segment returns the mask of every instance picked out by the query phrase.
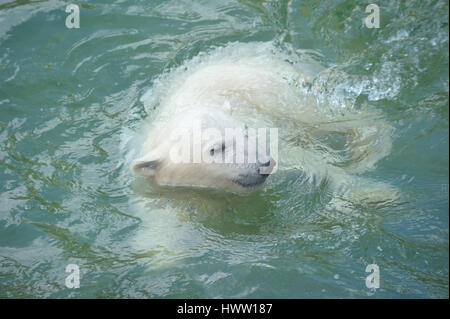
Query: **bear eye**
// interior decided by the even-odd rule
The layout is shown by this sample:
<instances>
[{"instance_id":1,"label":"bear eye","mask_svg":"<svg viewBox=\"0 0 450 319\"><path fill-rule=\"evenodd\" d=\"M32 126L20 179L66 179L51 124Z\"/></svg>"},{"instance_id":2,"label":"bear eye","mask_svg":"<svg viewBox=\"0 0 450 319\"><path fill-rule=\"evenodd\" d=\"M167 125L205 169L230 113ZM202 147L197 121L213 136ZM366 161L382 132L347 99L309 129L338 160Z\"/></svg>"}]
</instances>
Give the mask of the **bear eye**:
<instances>
[{"instance_id":1,"label":"bear eye","mask_svg":"<svg viewBox=\"0 0 450 319\"><path fill-rule=\"evenodd\" d=\"M214 156L215 152L217 147L215 148L210 149L210 155L213 156ZM221 151L224 152L226 148L225 143L222 143L221 147Z\"/></svg>"}]
</instances>

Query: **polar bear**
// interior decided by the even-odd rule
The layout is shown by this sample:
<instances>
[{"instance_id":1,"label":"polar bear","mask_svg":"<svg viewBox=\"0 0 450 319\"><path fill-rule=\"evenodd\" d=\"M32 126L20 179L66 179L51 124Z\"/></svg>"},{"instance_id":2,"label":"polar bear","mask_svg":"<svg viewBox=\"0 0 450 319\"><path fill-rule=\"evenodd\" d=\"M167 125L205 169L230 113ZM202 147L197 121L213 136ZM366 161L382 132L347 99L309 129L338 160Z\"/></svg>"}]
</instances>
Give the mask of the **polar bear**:
<instances>
[{"instance_id":1,"label":"polar bear","mask_svg":"<svg viewBox=\"0 0 450 319\"><path fill-rule=\"evenodd\" d=\"M367 178L363 173L374 169L379 161L391 151L393 129L380 113L369 106L355 109L345 97L333 92L338 83L345 83L348 75L324 68L306 55L300 57L276 48L272 43L232 43L201 54L166 72L153 81L152 87L141 98L148 119L142 122L140 113L132 120L144 126L137 132L125 132L122 138L122 147L126 161L136 175L144 177L134 179L130 185L137 195L130 197L130 204L141 223L132 244L141 256L147 256L150 268L170 267L183 261L186 255L201 253L212 228L223 241L221 220L228 220L229 216L247 216L254 213L259 221L264 210L274 204L275 211L280 203L272 204L289 188L288 196L301 195L315 189L323 196L323 206L318 213L326 218L341 221L343 216L357 217L363 205L385 204L398 198L398 191L389 184ZM277 153L270 147L256 149L256 161L249 161L251 129L278 128ZM172 161L173 150L193 150L197 145L200 150L202 162L194 162L191 151L189 161ZM230 138L223 133L227 127L243 131L244 147L239 149L227 146L236 141L236 135ZM202 134L200 139L181 137L194 135L196 123L200 123L200 132L205 133L213 127L218 134ZM236 162L236 154L245 158L243 162ZM264 248L255 249L252 242L252 251L265 252ZM129 177L129 170L122 173ZM177 130L185 133L177 136ZM257 138L257 144L265 144Z\"/></svg>"},{"instance_id":2,"label":"polar bear","mask_svg":"<svg viewBox=\"0 0 450 319\"><path fill-rule=\"evenodd\" d=\"M148 105L158 106L151 119L150 127L146 131L140 157L131 162L131 170L137 175L147 177L160 185L211 188L239 193L259 189L276 168L301 170L308 180L319 182L326 179L341 193L361 194L360 198L368 198L367 194L378 194L374 200L378 199L379 191L370 192L374 189L385 189L382 194L392 193L391 189L385 185L370 182L355 175L373 169L375 164L390 152L392 129L374 110L355 110L349 107L322 104L311 87L319 75L327 71L317 64L294 61L275 49L271 44L234 44L195 58L156 80L155 89L144 95L142 100ZM249 161L249 137L246 132L250 128L279 128L280 150L276 149L277 160L270 154L259 151L261 143L256 142L256 161ZM201 162L192 161L192 153L188 162L174 161L171 155L174 150L197 148L201 151ZM192 136L196 121L200 123L200 132L215 129L222 134L201 134L202 139L184 138L173 133L182 129L184 136ZM236 137L228 138L223 133L226 128L237 129L243 131L244 148L236 148ZM235 161L238 156L245 159L241 162Z\"/></svg>"}]
</instances>

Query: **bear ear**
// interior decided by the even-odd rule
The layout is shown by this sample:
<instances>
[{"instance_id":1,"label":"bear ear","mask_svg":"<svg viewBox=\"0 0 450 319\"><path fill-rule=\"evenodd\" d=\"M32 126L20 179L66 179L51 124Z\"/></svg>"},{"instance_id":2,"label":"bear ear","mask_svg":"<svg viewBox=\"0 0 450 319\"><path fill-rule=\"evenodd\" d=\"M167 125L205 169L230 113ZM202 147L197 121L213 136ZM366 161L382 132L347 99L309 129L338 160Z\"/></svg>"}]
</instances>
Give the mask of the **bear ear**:
<instances>
[{"instance_id":1,"label":"bear ear","mask_svg":"<svg viewBox=\"0 0 450 319\"><path fill-rule=\"evenodd\" d=\"M131 169L133 173L139 176L150 177L154 176L157 168L160 163L160 160L154 156L155 155L151 153L141 158L134 160L131 164Z\"/></svg>"}]
</instances>

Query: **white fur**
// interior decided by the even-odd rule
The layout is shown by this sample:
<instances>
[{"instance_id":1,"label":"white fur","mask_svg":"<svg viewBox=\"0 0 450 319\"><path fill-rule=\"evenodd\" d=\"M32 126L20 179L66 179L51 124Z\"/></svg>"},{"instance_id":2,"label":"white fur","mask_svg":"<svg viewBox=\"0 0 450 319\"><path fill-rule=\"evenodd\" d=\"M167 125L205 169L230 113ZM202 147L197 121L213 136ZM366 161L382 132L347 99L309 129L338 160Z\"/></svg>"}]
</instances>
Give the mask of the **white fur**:
<instances>
[{"instance_id":1,"label":"white fur","mask_svg":"<svg viewBox=\"0 0 450 319\"><path fill-rule=\"evenodd\" d=\"M356 213L348 203L366 204L396 200L398 192L388 184L363 178L358 175L375 168L379 160L390 153L393 128L376 111L370 108L355 110L350 103L332 103L327 99L326 92L318 92L316 83L327 70L308 59L285 54L270 43L255 43L245 44L235 43L198 56L158 78L142 99L147 108L152 110L146 124L141 133L140 159L164 161L167 157L168 151L175 143L168 138L170 131L179 126L189 125L193 119L210 115L214 126L239 126L245 123L252 127L279 127L279 176L276 172L268 181L286 173L301 171L306 181L320 185L325 181L335 195L324 209L344 213ZM149 197L146 205L138 198L139 216L147 221L136 239L136 247L152 255L162 253L161 260L171 259L183 253L186 245L198 245L202 240L196 237L198 233L189 229L190 224L181 221L186 207L195 207L208 213L219 211L226 200L218 201L207 194L198 195L189 189L167 189L168 196L149 190L141 180L133 186L136 191ZM223 189L239 192L244 190L228 182L227 178L235 176L240 168L229 166L215 167L211 170L204 168L200 174L198 168L191 165L166 165L156 171L149 171L149 176L161 185L188 186L192 185ZM338 143L344 144L344 150L338 150ZM174 214L166 210L175 210L180 214Z\"/></svg>"},{"instance_id":2,"label":"white fur","mask_svg":"<svg viewBox=\"0 0 450 319\"><path fill-rule=\"evenodd\" d=\"M157 115L150 120L152 128L147 134L142 154L148 154L164 143L168 143L167 147L172 146L167 140L168 132L180 124L177 115L192 112L200 108L217 109L218 125L222 123L222 111L231 116L237 126L243 122L255 127L278 127L280 136L280 149L279 160L281 169L300 169L312 180L318 181L326 178L336 185L336 189L350 186L355 179L351 174L360 173L373 169L378 160L390 153L392 129L374 110L354 110L350 107L336 109L335 105L322 105L308 87L320 74L323 69L316 65L302 61L294 61L277 50L270 44L253 43L251 44L233 44L225 48L220 48L207 55L201 55L159 79L152 91L152 96L143 101L149 106L159 104ZM228 189L233 188L212 174L208 176L199 174L192 166L172 166L155 175L162 184L168 184L179 177L185 176L179 185L201 185ZM330 145L321 141L318 136L342 135L347 147L346 152L338 152ZM223 166L218 170L230 170L230 166ZM191 170L195 176L186 177Z\"/></svg>"}]
</instances>

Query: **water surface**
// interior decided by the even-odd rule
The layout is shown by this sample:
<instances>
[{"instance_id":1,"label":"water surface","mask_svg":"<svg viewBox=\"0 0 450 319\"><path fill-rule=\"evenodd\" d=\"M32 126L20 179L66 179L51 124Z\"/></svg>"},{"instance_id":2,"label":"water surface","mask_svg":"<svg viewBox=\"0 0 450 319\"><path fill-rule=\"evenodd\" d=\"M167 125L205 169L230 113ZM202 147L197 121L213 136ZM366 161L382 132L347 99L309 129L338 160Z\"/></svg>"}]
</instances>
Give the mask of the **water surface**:
<instances>
[{"instance_id":1,"label":"water surface","mask_svg":"<svg viewBox=\"0 0 450 319\"><path fill-rule=\"evenodd\" d=\"M66 1L6 1L0 3L0 297L37 298L128 298L155 297L208 298L227 297L260 298L448 298L449 241L448 194L449 167L448 120L448 1L379 1L381 24L379 29L368 29L362 24L367 3L355 1L181 1L117 1L107 4L101 1L77 1L81 11L81 29L66 29ZM160 75L201 53L230 42L254 42L272 42L289 55L307 51L309 57L327 69L317 86L317 98L327 104L358 109L369 105L378 110L394 129L392 152L364 176L394 185L402 192L402 199L394 204L357 207L356 215L326 211L329 192L326 184L310 187L297 175L281 173L260 191L245 197L191 190L145 195L146 187L138 185L126 166L124 141L154 110L140 102L140 97L151 88ZM185 204L181 214L167 214L169 206L192 201L197 203L212 197L227 207L200 209ZM65 287L66 265L74 263L81 268L81 285L78 290ZM380 288L374 291L365 287L366 265L374 263L380 267Z\"/></svg>"}]
</instances>

